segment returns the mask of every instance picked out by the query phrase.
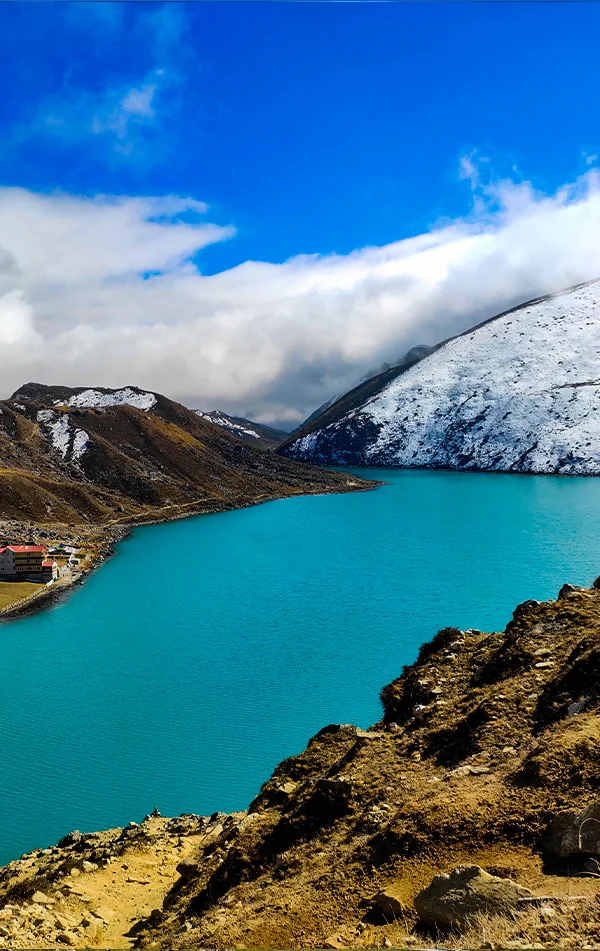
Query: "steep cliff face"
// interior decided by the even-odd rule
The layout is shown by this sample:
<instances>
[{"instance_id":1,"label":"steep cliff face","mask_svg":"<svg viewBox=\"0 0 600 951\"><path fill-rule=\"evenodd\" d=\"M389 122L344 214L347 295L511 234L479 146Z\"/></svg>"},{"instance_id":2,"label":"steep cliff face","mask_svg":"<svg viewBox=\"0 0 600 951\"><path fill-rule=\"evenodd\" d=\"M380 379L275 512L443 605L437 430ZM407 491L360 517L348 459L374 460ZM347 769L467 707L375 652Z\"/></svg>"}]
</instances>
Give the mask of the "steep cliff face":
<instances>
[{"instance_id":1,"label":"steep cliff face","mask_svg":"<svg viewBox=\"0 0 600 951\"><path fill-rule=\"evenodd\" d=\"M424 359L390 379L382 377L370 391L352 392L285 443L279 451L291 458L332 465L424 467L543 473L600 474L600 282L596 281L518 307L434 348Z\"/></svg>"},{"instance_id":2,"label":"steep cliff face","mask_svg":"<svg viewBox=\"0 0 600 951\"><path fill-rule=\"evenodd\" d=\"M294 463L243 444L218 426L161 395L129 386L119 389L53 387L30 383L20 388L9 400L0 402L0 518L16 518L35 522L100 523L120 518L159 518L195 504L201 512L302 492L339 491L361 487L359 481Z\"/></svg>"},{"instance_id":3,"label":"steep cliff face","mask_svg":"<svg viewBox=\"0 0 600 951\"><path fill-rule=\"evenodd\" d=\"M306 751L281 763L245 813L167 820L155 815L122 830L68 837L57 847L29 854L0 871L0 947L76 946L127 947L233 948L481 947L486 935L497 948L536 944L564 948L596 947L600 927L596 869L600 864L600 590L565 586L555 601L523 603L503 633L446 628L422 648L415 663L382 691L383 719L367 731L350 725L328 725L309 741ZM439 873L474 864L520 885L519 894L533 897L509 916L490 914L457 934L435 934L419 921L413 899Z\"/></svg>"}]
</instances>

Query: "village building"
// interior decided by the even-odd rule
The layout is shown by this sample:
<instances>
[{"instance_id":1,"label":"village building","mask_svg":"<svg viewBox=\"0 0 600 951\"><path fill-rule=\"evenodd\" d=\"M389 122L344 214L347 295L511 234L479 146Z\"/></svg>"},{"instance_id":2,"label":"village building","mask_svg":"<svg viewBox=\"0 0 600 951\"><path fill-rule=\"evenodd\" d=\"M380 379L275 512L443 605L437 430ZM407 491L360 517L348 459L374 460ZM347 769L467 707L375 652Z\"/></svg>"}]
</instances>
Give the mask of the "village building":
<instances>
[{"instance_id":1,"label":"village building","mask_svg":"<svg viewBox=\"0 0 600 951\"><path fill-rule=\"evenodd\" d=\"M52 559L47 559L42 562L42 580L46 583L55 580L59 577L59 570L57 562Z\"/></svg>"},{"instance_id":2,"label":"village building","mask_svg":"<svg viewBox=\"0 0 600 951\"><path fill-rule=\"evenodd\" d=\"M28 581L47 582L55 579L58 575L58 567L55 561L47 558L46 551L42 546L32 545L7 545L0 549L0 581Z\"/></svg>"}]
</instances>

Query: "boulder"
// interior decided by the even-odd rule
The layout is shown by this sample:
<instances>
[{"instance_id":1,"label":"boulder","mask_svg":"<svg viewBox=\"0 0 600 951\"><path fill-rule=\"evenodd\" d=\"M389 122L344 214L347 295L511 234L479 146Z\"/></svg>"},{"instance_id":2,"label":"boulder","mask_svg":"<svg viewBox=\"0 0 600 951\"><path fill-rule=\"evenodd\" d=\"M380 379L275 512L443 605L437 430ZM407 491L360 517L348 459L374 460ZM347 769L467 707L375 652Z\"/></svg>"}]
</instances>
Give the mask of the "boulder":
<instances>
[{"instance_id":1,"label":"boulder","mask_svg":"<svg viewBox=\"0 0 600 951\"><path fill-rule=\"evenodd\" d=\"M330 734L339 734L346 735L349 737L355 737L358 729L354 724L329 724L317 732L309 741L309 746L312 742L321 740L324 737Z\"/></svg>"},{"instance_id":2,"label":"boulder","mask_svg":"<svg viewBox=\"0 0 600 951\"><path fill-rule=\"evenodd\" d=\"M531 891L510 880L495 876L475 865L457 867L448 874L442 874L435 876L430 885L419 893L414 900L415 908L422 921L429 925L444 930L463 927L469 919L482 912L508 915L516 910L519 899L532 895Z\"/></svg>"},{"instance_id":3,"label":"boulder","mask_svg":"<svg viewBox=\"0 0 600 951\"><path fill-rule=\"evenodd\" d=\"M537 600L528 600L518 605L517 605L513 612L513 619L517 619L535 611L540 606L541 602Z\"/></svg>"},{"instance_id":4,"label":"boulder","mask_svg":"<svg viewBox=\"0 0 600 951\"><path fill-rule=\"evenodd\" d=\"M445 775L445 779L458 778L472 775L476 776L490 773L490 769L488 766L480 765L473 765L465 764L450 771Z\"/></svg>"},{"instance_id":5,"label":"boulder","mask_svg":"<svg viewBox=\"0 0 600 951\"><path fill-rule=\"evenodd\" d=\"M287 796L292 795L296 791L297 785L296 783L289 781L283 784L278 788Z\"/></svg>"},{"instance_id":6,"label":"boulder","mask_svg":"<svg viewBox=\"0 0 600 951\"><path fill-rule=\"evenodd\" d=\"M566 583L561 588L558 594L557 600L562 600L568 597L569 595L577 593L578 594L585 592L586 589L581 587Z\"/></svg>"},{"instance_id":7,"label":"boulder","mask_svg":"<svg viewBox=\"0 0 600 951\"><path fill-rule=\"evenodd\" d=\"M333 951L341 951L341 949L345 949L347 946L347 942L342 934L334 934L327 938L323 943L323 947L327 949L333 949Z\"/></svg>"},{"instance_id":8,"label":"boulder","mask_svg":"<svg viewBox=\"0 0 600 951\"><path fill-rule=\"evenodd\" d=\"M377 893L372 901L368 916L368 920L376 924L387 924L403 917L404 913L404 908L400 900L396 897L388 890L384 889Z\"/></svg>"},{"instance_id":9,"label":"boulder","mask_svg":"<svg viewBox=\"0 0 600 951\"><path fill-rule=\"evenodd\" d=\"M42 905L50 904L54 904L56 900L53 898L38 890L34 892L32 898L32 902Z\"/></svg>"},{"instance_id":10,"label":"boulder","mask_svg":"<svg viewBox=\"0 0 600 951\"><path fill-rule=\"evenodd\" d=\"M115 916L115 912L112 910L104 906L99 906L91 910L91 914L96 918L106 924L109 924Z\"/></svg>"},{"instance_id":11,"label":"boulder","mask_svg":"<svg viewBox=\"0 0 600 951\"><path fill-rule=\"evenodd\" d=\"M566 810L555 815L551 821L544 837L543 844L545 851L555 858L560 859L566 859L572 856L585 854L592 855L600 855L600 801L595 801L579 812L575 810Z\"/></svg>"},{"instance_id":12,"label":"boulder","mask_svg":"<svg viewBox=\"0 0 600 951\"><path fill-rule=\"evenodd\" d=\"M574 702L569 705L567 709L567 716L570 717L575 716L582 712L588 704L592 697L589 696L584 696L582 700Z\"/></svg>"},{"instance_id":13,"label":"boulder","mask_svg":"<svg viewBox=\"0 0 600 951\"><path fill-rule=\"evenodd\" d=\"M197 877L201 872L202 867L199 863L191 860L185 860L176 865L176 872L180 875L183 882L188 882Z\"/></svg>"},{"instance_id":14,"label":"boulder","mask_svg":"<svg viewBox=\"0 0 600 951\"><path fill-rule=\"evenodd\" d=\"M317 780L312 793L304 805L304 813L312 819L325 824L350 811L355 790L354 783L346 777L339 776L334 778L322 777Z\"/></svg>"},{"instance_id":15,"label":"boulder","mask_svg":"<svg viewBox=\"0 0 600 951\"><path fill-rule=\"evenodd\" d=\"M62 931L57 934L56 940L61 943L65 944L69 946L76 946L78 939L78 935L70 931Z\"/></svg>"},{"instance_id":16,"label":"boulder","mask_svg":"<svg viewBox=\"0 0 600 951\"><path fill-rule=\"evenodd\" d=\"M77 844L81 841L83 837L81 832L79 830L75 830L63 837L58 843L58 848L63 848Z\"/></svg>"}]
</instances>

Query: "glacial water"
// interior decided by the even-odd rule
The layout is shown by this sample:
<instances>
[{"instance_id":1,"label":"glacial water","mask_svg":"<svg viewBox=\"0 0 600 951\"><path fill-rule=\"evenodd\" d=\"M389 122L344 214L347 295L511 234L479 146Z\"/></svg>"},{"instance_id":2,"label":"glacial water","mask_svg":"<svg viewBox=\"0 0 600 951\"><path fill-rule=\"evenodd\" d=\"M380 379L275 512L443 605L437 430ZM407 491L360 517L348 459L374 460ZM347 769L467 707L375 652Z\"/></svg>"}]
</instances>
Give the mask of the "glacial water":
<instances>
[{"instance_id":1,"label":"glacial water","mask_svg":"<svg viewBox=\"0 0 600 951\"><path fill-rule=\"evenodd\" d=\"M139 820L156 806L165 814L243 809L277 762L304 748L309 737L328 722L353 722L365 727L379 718L378 690L414 658L420 643L445 625L494 629L504 627L518 601L554 597L564 581L588 585L600 571L600 479L536 477L390 470L360 472L390 483L370 493L290 499L243 510L139 529L119 547L118 553L60 605L42 614L0 625L0 863L55 840L76 827L86 832Z\"/></svg>"}]
</instances>

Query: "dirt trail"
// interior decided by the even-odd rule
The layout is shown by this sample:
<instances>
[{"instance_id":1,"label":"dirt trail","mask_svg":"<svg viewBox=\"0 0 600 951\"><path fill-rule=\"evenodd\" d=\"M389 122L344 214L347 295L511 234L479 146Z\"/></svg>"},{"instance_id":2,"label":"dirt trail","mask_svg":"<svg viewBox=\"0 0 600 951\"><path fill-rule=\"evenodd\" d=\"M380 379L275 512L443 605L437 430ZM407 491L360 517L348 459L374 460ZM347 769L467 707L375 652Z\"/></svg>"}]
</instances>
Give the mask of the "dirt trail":
<instances>
[{"instance_id":1,"label":"dirt trail","mask_svg":"<svg viewBox=\"0 0 600 951\"><path fill-rule=\"evenodd\" d=\"M188 859L201 846L206 846L222 828L221 823L197 816L184 816L173 820L151 815L138 825L80 837L74 832L72 842L31 853L5 867L0 874L0 947L21 948L39 948L67 946L78 948L123 949L132 947L136 939L137 927L162 906L165 897L179 878L177 866Z\"/></svg>"},{"instance_id":2,"label":"dirt trail","mask_svg":"<svg viewBox=\"0 0 600 951\"><path fill-rule=\"evenodd\" d=\"M175 867L188 856L199 843L201 836L192 836L181 840L181 845L166 839L163 846L138 850L130 850L107 866L75 878L69 895L63 899L65 913L81 922L90 918L90 912L97 911L103 916L99 926L93 924L84 929L83 946L90 937L98 948L124 949L132 946L134 939L130 934L136 923L148 917L154 909L160 909L167 893L179 877Z\"/></svg>"}]
</instances>

